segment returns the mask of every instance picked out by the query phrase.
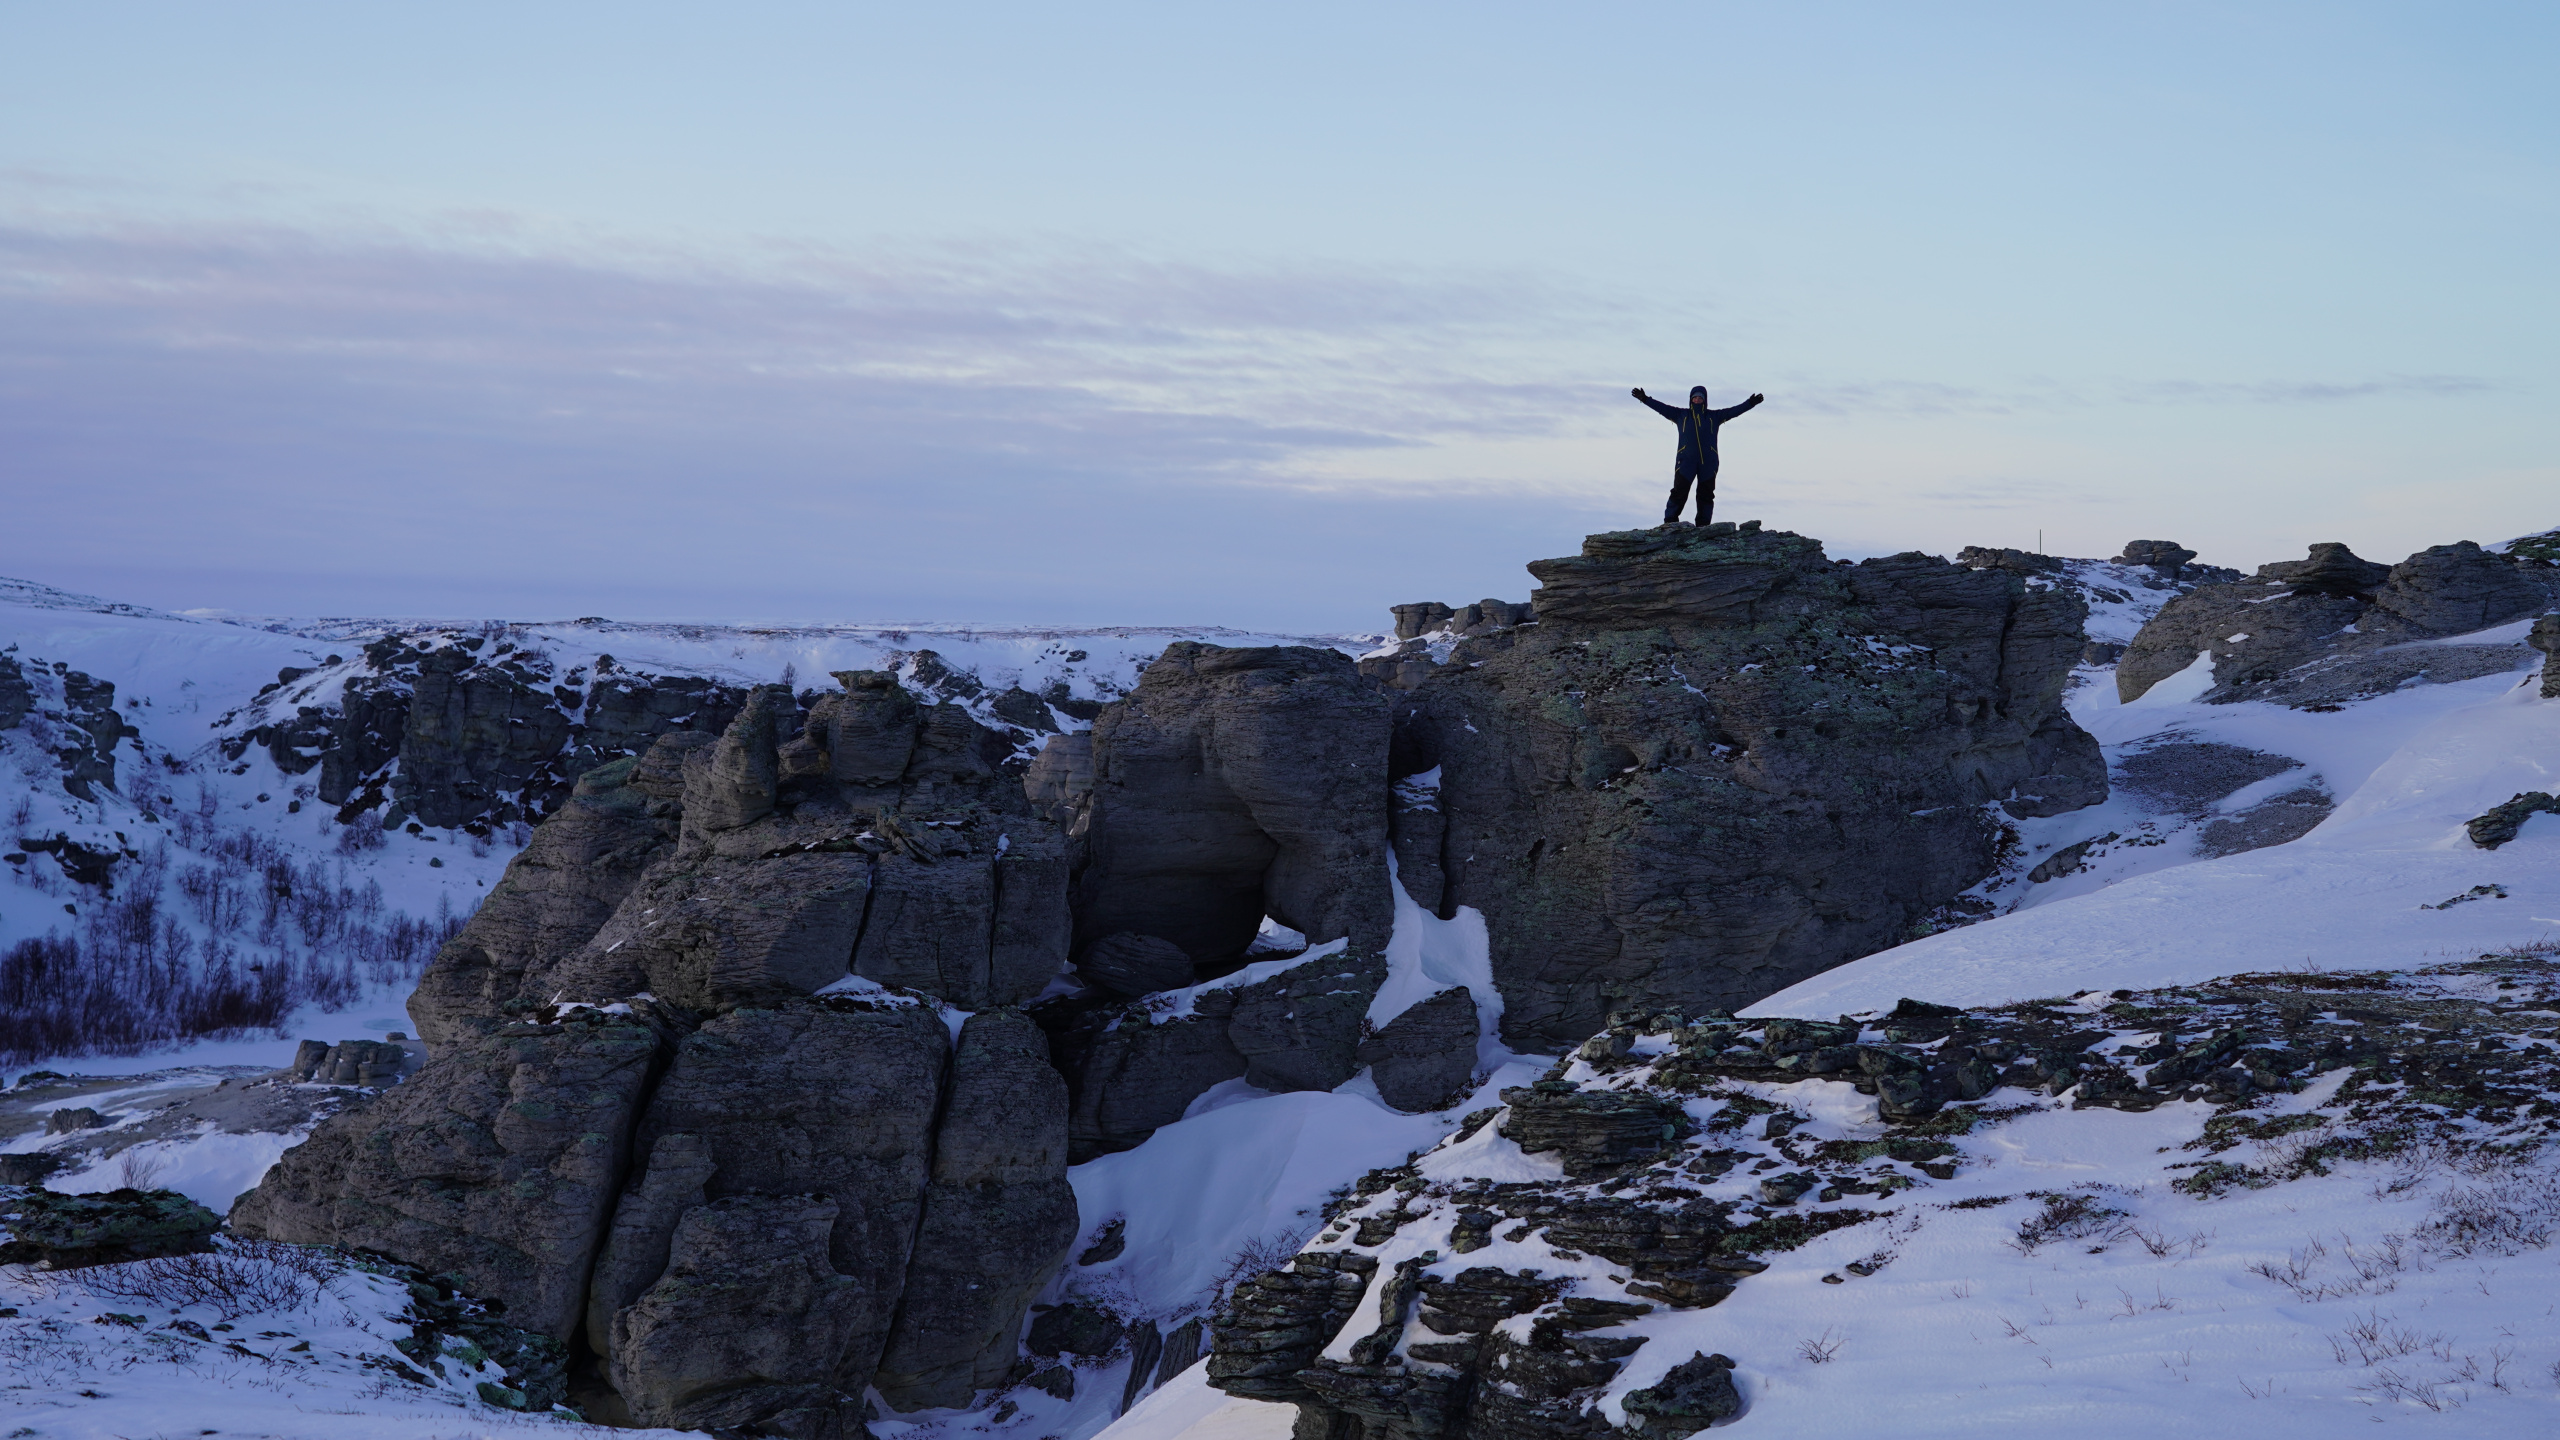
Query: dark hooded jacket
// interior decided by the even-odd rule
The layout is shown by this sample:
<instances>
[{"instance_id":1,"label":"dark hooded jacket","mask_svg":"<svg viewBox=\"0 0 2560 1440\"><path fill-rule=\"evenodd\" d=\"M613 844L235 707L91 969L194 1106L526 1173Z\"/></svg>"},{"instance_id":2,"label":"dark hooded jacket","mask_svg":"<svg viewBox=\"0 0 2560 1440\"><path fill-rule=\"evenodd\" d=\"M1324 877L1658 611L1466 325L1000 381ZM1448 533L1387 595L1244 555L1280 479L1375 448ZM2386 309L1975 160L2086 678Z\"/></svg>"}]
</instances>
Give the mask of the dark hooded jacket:
<instances>
[{"instance_id":1,"label":"dark hooded jacket","mask_svg":"<svg viewBox=\"0 0 2560 1440\"><path fill-rule=\"evenodd\" d=\"M1719 409L1688 406L1675 407L1647 396L1642 402L1681 428L1677 463L1693 467L1704 457L1717 454L1717 433L1721 424L1741 415L1762 402L1756 397L1737 405Z\"/></svg>"}]
</instances>

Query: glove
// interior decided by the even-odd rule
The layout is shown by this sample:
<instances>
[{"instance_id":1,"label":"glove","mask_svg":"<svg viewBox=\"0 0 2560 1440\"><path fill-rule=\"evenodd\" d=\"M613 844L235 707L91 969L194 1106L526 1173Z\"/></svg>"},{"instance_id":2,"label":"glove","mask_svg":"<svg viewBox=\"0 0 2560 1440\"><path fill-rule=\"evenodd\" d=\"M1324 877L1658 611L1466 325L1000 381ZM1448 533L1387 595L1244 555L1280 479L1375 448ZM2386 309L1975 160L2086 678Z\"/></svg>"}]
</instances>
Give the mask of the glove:
<instances>
[{"instance_id":1,"label":"glove","mask_svg":"<svg viewBox=\"0 0 2560 1440\"><path fill-rule=\"evenodd\" d=\"M1647 398L1645 390L1641 386L1631 390L1632 396L1640 400Z\"/></svg>"}]
</instances>

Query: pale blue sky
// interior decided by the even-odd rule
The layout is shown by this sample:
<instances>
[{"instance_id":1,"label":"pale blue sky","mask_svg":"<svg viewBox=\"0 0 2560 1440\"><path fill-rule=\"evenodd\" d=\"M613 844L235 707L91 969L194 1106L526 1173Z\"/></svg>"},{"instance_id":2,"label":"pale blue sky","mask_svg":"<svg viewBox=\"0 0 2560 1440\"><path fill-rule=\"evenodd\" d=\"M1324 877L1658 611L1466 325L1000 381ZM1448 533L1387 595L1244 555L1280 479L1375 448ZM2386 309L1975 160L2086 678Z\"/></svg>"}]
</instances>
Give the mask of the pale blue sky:
<instances>
[{"instance_id":1,"label":"pale blue sky","mask_svg":"<svg viewBox=\"0 0 2560 1440\"><path fill-rule=\"evenodd\" d=\"M2338 538L2375 557L2555 525L2553 8L2543 5L1092 6L0 4L0 571L154 604L254 611L1171 622L1375 629L1392 601L1526 595L1521 563L1659 516L1672 432L1624 391L1772 397L1728 432L1722 514L1816 534L1840 555L1994 542L2103 555L2133 536L2172 538L2244 567Z\"/></svg>"}]
</instances>

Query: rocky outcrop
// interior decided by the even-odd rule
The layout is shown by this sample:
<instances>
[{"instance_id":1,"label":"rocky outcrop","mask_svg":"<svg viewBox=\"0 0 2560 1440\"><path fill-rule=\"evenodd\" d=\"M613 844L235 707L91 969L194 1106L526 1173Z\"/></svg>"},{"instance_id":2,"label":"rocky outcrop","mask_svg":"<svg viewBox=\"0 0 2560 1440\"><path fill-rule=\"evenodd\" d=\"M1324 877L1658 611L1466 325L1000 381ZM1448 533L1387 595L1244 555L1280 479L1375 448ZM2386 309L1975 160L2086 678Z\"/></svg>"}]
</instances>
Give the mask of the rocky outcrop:
<instances>
[{"instance_id":1,"label":"rocky outcrop","mask_svg":"<svg viewBox=\"0 0 2560 1440\"><path fill-rule=\"evenodd\" d=\"M830 1235L841 1217L838 1205L816 1196L734 1195L689 1210L675 1228L665 1273L613 1319L611 1377L635 1419L645 1425L706 1429L753 1426L767 1434L848 1435L860 1429L856 1408L841 1388L839 1365L873 1310L859 1282L838 1272L829 1261Z\"/></svg>"},{"instance_id":2,"label":"rocky outcrop","mask_svg":"<svg viewBox=\"0 0 2560 1440\"><path fill-rule=\"evenodd\" d=\"M440 1044L452 1038L463 1018L494 1014L499 1004L523 993L528 972L540 977L596 934L653 863L670 851L675 835L675 791L638 774L642 762L636 757L616 761L581 776L570 800L543 824L455 938L445 944L407 1005L423 1039Z\"/></svg>"},{"instance_id":3,"label":"rocky outcrop","mask_svg":"<svg viewBox=\"0 0 2560 1440\"><path fill-rule=\"evenodd\" d=\"M442 1052L411 1082L392 1088L371 1106L327 1120L233 1207L229 1223L238 1233L304 1244L330 1244L377 1251L429 1271L462 1275L476 1295L501 1302L510 1323L564 1340L581 1322L589 1269L626 1170L629 1138L665 1044L663 1030L648 1016L591 1011L498 1027Z\"/></svg>"},{"instance_id":4,"label":"rocky outcrop","mask_svg":"<svg viewBox=\"0 0 2560 1440\"><path fill-rule=\"evenodd\" d=\"M1470 1002L1462 1034L1447 1022L1446 1000L1381 1046L1392 1023L1364 1045L1367 1012L1386 977L1386 962L1372 951L1318 953L1247 984L1235 977L1133 1004L1070 1002L1045 1012L1054 1062L1066 1077L1071 1101L1070 1152L1075 1163L1141 1144L1155 1129L1179 1119L1191 1101L1218 1083L1239 1078L1270 1091L1329 1090L1351 1079L1363 1065L1382 1062L1399 1089L1389 1103L1416 1100L1415 1110L1443 1101L1451 1085L1422 1096L1417 1093L1459 1065L1472 1074L1476 1031Z\"/></svg>"},{"instance_id":5,"label":"rocky outcrop","mask_svg":"<svg viewBox=\"0 0 2560 1440\"><path fill-rule=\"evenodd\" d=\"M779 686L751 693L719 735L677 732L587 775L421 985L414 1009L435 1056L371 1107L327 1120L234 1209L242 1232L367 1249L456 1278L521 1324L574 1343L642 1423L809 1435L858 1434L862 1394L875 1385L895 1404L960 1404L1013 1372L1022 1313L1079 1229L1066 1169L1068 1094L1039 1029L1015 1010L1063 969L1069 926L1065 843L999 766L1007 748L953 705L921 705L869 672L846 672L842 695L803 714ZM955 1049L940 1005L974 1009Z\"/></svg>"},{"instance_id":6,"label":"rocky outcrop","mask_svg":"<svg viewBox=\"0 0 2560 1440\"><path fill-rule=\"evenodd\" d=\"M1267 915L1319 942L1347 938L1366 948L1383 947L1393 918L1386 885L1388 708L1340 653L1301 647L1231 649L1180 641L1146 669L1135 692L1095 721L1087 864L1077 886L1077 946L1128 932L1171 940L1198 962L1217 963L1242 955Z\"/></svg>"},{"instance_id":7,"label":"rocky outcrop","mask_svg":"<svg viewBox=\"0 0 2560 1440\"><path fill-rule=\"evenodd\" d=\"M1399 868L1413 870L1443 916L1469 905L1485 914L1508 1036L1523 1046L1575 1043L1618 1004L1734 1005L1905 937L1914 922L1989 872L1993 831L1982 805L2024 815L2054 814L2104 798L2104 759L2059 701L2082 644L2083 603L2014 569L1961 567L1918 554L1834 565L1805 537L1720 525L1593 535L1579 556L1534 563L1536 621L1458 641L1444 663L1418 671L1397 657L1363 664L1395 693L1397 776L1437 776L1427 801L1397 805L1398 824L1419 819L1438 840L1397 835Z\"/></svg>"},{"instance_id":8,"label":"rocky outcrop","mask_svg":"<svg viewBox=\"0 0 2560 1440\"><path fill-rule=\"evenodd\" d=\"M2164 606L2128 647L2117 668L2118 696L2128 702L2209 654L2214 683L2205 701L2276 700L2299 706L2340 703L2419 681L2443 683L2520 669L2532 660L2523 646L2427 644L2529 615L2560 598L2560 567L2530 556L2494 554L2468 541L2427 548L2390 567L2361 559L2339 543L2314 544L2307 560L2263 565L2252 580L2202 586Z\"/></svg>"},{"instance_id":9,"label":"rocky outcrop","mask_svg":"<svg viewBox=\"0 0 2560 1440\"><path fill-rule=\"evenodd\" d=\"M0 731L28 727L52 755L61 773L63 791L80 800L98 801L99 791L116 788L115 746L131 733L116 707L115 686L59 661L49 662L0 652Z\"/></svg>"},{"instance_id":10,"label":"rocky outcrop","mask_svg":"<svg viewBox=\"0 0 2560 1440\"><path fill-rule=\"evenodd\" d=\"M1017 1011L989 1011L972 1016L960 1033L912 1262L876 1384L897 1409L965 1406L976 1391L1002 1383L1014 1362L1012 1343L1035 1292L1064 1259L1080 1227L1075 1197L1064 1175L1068 1145L1067 1086L1048 1060L1047 1038Z\"/></svg>"},{"instance_id":11,"label":"rocky outcrop","mask_svg":"<svg viewBox=\"0 0 2560 1440\"><path fill-rule=\"evenodd\" d=\"M1474 996L1464 985L1442 990L1395 1016L1358 1045L1357 1062L1370 1068L1380 1097L1400 1111L1421 1112L1439 1108L1463 1093L1474 1077L1479 1016Z\"/></svg>"},{"instance_id":12,"label":"rocky outcrop","mask_svg":"<svg viewBox=\"0 0 2560 1440\"><path fill-rule=\"evenodd\" d=\"M2540 695L2544 699L2560 698L2560 615L2546 615L2537 619L2528 637L2528 644L2545 657L2542 665Z\"/></svg>"}]
</instances>

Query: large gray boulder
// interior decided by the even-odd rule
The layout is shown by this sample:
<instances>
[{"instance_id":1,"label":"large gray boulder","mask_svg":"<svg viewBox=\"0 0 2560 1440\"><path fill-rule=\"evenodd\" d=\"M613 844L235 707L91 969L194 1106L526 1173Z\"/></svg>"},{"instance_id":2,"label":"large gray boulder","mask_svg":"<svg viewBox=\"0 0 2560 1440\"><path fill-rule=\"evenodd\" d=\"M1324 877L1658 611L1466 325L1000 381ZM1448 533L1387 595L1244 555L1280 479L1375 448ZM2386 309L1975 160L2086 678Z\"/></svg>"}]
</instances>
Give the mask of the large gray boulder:
<instances>
[{"instance_id":1,"label":"large gray boulder","mask_svg":"<svg viewBox=\"0 0 2560 1440\"><path fill-rule=\"evenodd\" d=\"M625 1173L629 1137L665 1044L660 1027L643 1015L608 1015L589 1009L545 1023L510 1024L449 1045L415 1076L364 1108L335 1115L286 1155L233 1207L229 1222L236 1233L301 1244L328 1244L383 1253L432 1273L453 1272L472 1294L503 1303L508 1323L566 1340L583 1321L589 1272Z\"/></svg>"},{"instance_id":2,"label":"large gray boulder","mask_svg":"<svg viewBox=\"0 0 2560 1440\"><path fill-rule=\"evenodd\" d=\"M1915 923L1991 872L1996 836L1980 807L2004 801L2013 814L2047 814L2104 798L2104 757L2063 708L2060 697L2083 643L2084 604L2013 569L1962 567L1917 554L1835 565L1806 537L1720 525L1593 535L1580 555L1534 563L1536 621L1462 640L1427 673L1380 666L1380 680L1397 686L1396 772L1439 775L1428 809L1404 806L1438 832L1439 914L1471 906L1485 915L1507 1036L1524 1047L1573 1044L1599 1028L1612 1008L1653 1005L1690 1011L1741 1005L1822 969L1907 939Z\"/></svg>"},{"instance_id":3,"label":"large gray boulder","mask_svg":"<svg viewBox=\"0 0 2560 1440\"><path fill-rule=\"evenodd\" d=\"M1408 1113L1434 1109L1463 1094L1475 1071L1479 1025L1475 999L1466 986L1444 989L1395 1016L1358 1045L1356 1061L1370 1068L1372 1081L1388 1104Z\"/></svg>"},{"instance_id":4,"label":"large gray boulder","mask_svg":"<svg viewBox=\"0 0 2560 1440\"><path fill-rule=\"evenodd\" d=\"M932 1173L896 1319L875 1383L898 1410L966 1406L977 1391L1003 1382L1017 1358L1014 1341L1031 1300L1059 1266L1080 1230L1076 1200L1068 1179L1068 1099L1065 1081L1048 1062L1047 1037L1018 1011L997 1010L972 1015L961 1031L954 1056L951 1087L936 1136Z\"/></svg>"},{"instance_id":5,"label":"large gray boulder","mask_svg":"<svg viewBox=\"0 0 2560 1440\"><path fill-rule=\"evenodd\" d=\"M2456 635L2480 630L2540 611L2552 601L2551 589L2535 582L2534 573L2504 556L2492 554L2469 540L2420 550L2391 569L2387 580L2375 596L2376 609L2392 621L2418 633Z\"/></svg>"},{"instance_id":6,"label":"large gray boulder","mask_svg":"<svg viewBox=\"0 0 2560 1440\"><path fill-rule=\"evenodd\" d=\"M1229 648L1179 641L1148 667L1129 699L1107 708L1094 724L1088 863L1077 889L1078 945L1126 931L1168 939L1200 962L1240 956L1268 914L1317 942L1345 938L1370 949L1384 946L1394 913L1386 885L1389 719L1386 703L1338 652L1302 647Z\"/></svg>"}]
</instances>

